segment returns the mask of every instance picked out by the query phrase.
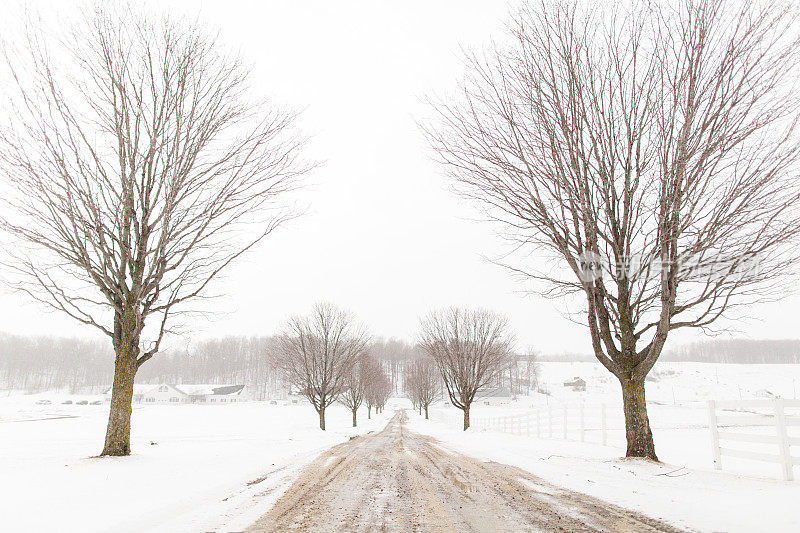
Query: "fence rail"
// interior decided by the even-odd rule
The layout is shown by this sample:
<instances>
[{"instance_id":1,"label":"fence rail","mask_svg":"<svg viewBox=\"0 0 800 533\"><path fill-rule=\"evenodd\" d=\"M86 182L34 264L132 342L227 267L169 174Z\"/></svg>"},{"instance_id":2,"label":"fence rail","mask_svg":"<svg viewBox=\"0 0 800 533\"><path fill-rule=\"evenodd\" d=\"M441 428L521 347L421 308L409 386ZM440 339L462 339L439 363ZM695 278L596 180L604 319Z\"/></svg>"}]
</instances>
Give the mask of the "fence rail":
<instances>
[{"instance_id":1,"label":"fence rail","mask_svg":"<svg viewBox=\"0 0 800 533\"><path fill-rule=\"evenodd\" d=\"M502 416L473 416L471 422L473 428L491 431L497 431L540 438L556 438L566 440L574 439L583 442L591 440L603 445L608 445L610 431L624 431L624 420L616 414L619 410L611 409L604 403L588 406L581 403L576 405L563 404L559 405L550 404L546 406L538 407L522 414ZM589 439L595 435L599 435L599 439Z\"/></svg>"},{"instance_id":2,"label":"fence rail","mask_svg":"<svg viewBox=\"0 0 800 533\"><path fill-rule=\"evenodd\" d=\"M721 470L724 457L775 463L780 465L783 479L789 481L794 479L794 467L800 465L800 431L790 435L791 428L800 426L800 400L772 399L773 400L708 401L708 427L711 437L713 464L715 469ZM618 406L613 405L580 403L576 405L562 404L552 404L535 407L525 413L503 416L472 416L471 424L474 429L503 432L531 437L586 441L606 445L616 436L624 436L625 425ZM432 415L443 421L450 418L446 413L436 410ZM613 439L612 444L617 445L620 441Z\"/></svg>"},{"instance_id":3,"label":"fence rail","mask_svg":"<svg viewBox=\"0 0 800 533\"><path fill-rule=\"evenodd\" d=\"M786 409L800 409L800 400L775 399L769 400L732 401L708 401L708 414L714 464L714 468L718 470L722 469L722 457L726 456L751 460L771 462L781 464L783 479L788 481L794 478L793 467L800 464L800 457L792 456L792 445L800 446L800 438L789 436L787 427L800 425L800 416L787 416ZM768 445L772 447L770 453L732 448L721 444L730 442L741 442ZM749 427L775 427L775 434L759 434L740 432ZM728 414L720 416L716 413L720 410L727 410Z\"/></svg>"}]
</instances>

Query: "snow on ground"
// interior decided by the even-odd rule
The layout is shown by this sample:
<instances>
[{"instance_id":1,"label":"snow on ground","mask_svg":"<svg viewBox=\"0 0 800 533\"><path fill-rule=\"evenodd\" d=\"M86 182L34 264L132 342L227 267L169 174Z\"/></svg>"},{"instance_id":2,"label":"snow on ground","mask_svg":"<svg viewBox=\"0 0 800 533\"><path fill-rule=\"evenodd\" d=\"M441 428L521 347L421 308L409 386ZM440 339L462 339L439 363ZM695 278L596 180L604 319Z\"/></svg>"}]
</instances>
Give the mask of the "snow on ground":
<instances>
[{"instance_id":1,"label":"snow on ground","mask_svg":"<svg viewBox=\"0 0 800 533\"><path fill-rule=\"evenodd\" d=\"M612 376L597 363L541 363L541 380L549 394L522 396L506 403L487 405L481 401L471 409L472 420L540 411L541 415L552 408L555 416L554 438L538 438L472 428L466 433L460 430L462 411L439 404L431 410L431 421L411 414L410 429L432 435L454 450L477 458L515 465L557 485L583 492L692 530L741 532L762 531L800 531L800 513L796 512L796 503L800 498L800 481L789 482L781 481L779 464L723 457L724 472L713 470L711 442L707 425L706 399L728 400L764 398L763 391L791 399L796 393L793 385L800 380L800 365L734 365L691 363L659 363L654 370L655 379L647 383L648 407L658 455L663 463L624 459L624 437L619 386ZM562 439L562 409L564 405L575 407L582 402L586 405L586 427L599 428L596 405L606 403L609 424L608 446L601 446L599 431L594 429L585 433L586 442L580 442L574 408L569 413L567 441ZM575 392L561 384L578 375L587 381L587 392ZM749 433L770 428L748 428ZM799 428L790 428L797 437Z\"/></svg>"},{"instance_id":2,"label":"snow on ground","mask_svg":"<svg viewBox=\"0 0 800 533\"><path fill-rule=\"evenodd\" d=\"M590 495L690 530L703 531L751 532L755 531L788 532L800 531L800 514L796 510L800 494L800 483L746 477L725 472L716 472L709 468L684 468L674 463L658 463L620 458L620 450L593 444L559 440L539 439L494 432L461 432L456 425L433 421L411 414L409 429L434 436L452 450L480 459L514 465L554 484Z\"/></svg>"},{"instance_id":3,"label":"snow on ground","mask_svg":"<svg viewBox=\"0 0 800 533\"><path fill-rule=\"evenodd\" d=\"M681 404L709 400L767 398L774 396L786 398L800 398L800 364L728 364L681 362L657 362L649 374L647 384L647 401L665 404ZM602 396L614 402L619 396L619 382L598 362L544 362L539 364L541 381L553 398L575 400L585 394L597 398ZM570 380L574 377L582 377L587 383L587 392L577 393L563 386L563 382Z\"/></svg>"},{"instance_id":4,"label":"snow on ground","mask_svg":"<svg viewBox=\"0 0 800 533\"><path fill-rule=\"evenodd\" d=\"M785 364L765 365L749 365L669 362L656 364L646 385L649 417L656 441L657 454L663 461L696 468L710 468L712 464L712 449L708 427L708 400L766 400L776 397L795 399L800 391L800 365ZM474 404L471 413L473 420L479 421L484 418L540 412L541 436L549 436L549 414L553 415L553 436L563 438L563 408L568 407L567 440L580 440L578 406L584 405L585 441L601 443L601 404L606 406L607 444L619 451L624 450L625 438L620 386L614 377L598 363L579 362L573 363L546 362L540 364L540 384L547 393L522 396L498 404L494 398L487 406L482 399ZM781 478L781 468L778 464L723 457L724 470L756 477ZM742 443L723 443L727 447L773 454L777 454L776 445ZM581 393L562 385L574 377L582 377L587 383L587 390ZM775 433L774 426L743 428L745 433ZM441 415L460 420L461 412L452 408L440 411ZM788 427L789 437L800 438L800 426ZM786 410L787 415L800 416L800 409L791 407ZM766 401L763 414L772 414L772 405ZM793 454L800 458L800 446L794 446ZM775 424L772 418L764 417L765 424ZM718 415L730 415L734 413L719 411ZM800 478L800 466L795 472Z\"/></svg>"},{"instance_id":5,"label":"snow on ground","mask_svg":"<svg viewBox=\"0 0 800 533\"><path fill-rule=\"evenodd\" d=\"M351 429L350 414L339 405L328 412L328 432L318 430L316 414L309 405L272 405L262 402L221 405L134 405L131 458L94 458L102 446L109 405L76 405L77 400L99 401L100 396L68 396L51 393L28 395L1 392L0 405L0 529L12 531L180 531L241 530L265 513L294 479L301 468L326 449L354 435L383 428L395 407L408 406L404 400L394 400L384 413L367 421L362 409L359 428ZM600 446L596 412L586 411L587 442L578 442L573 411L567 440L517 436L499 432L459 431L461 411L440 405L431 410L436 420L426 421L411 413L411 429L433 435L450 448L480 458L516 465L553 483L589 494L684 527L706 531L800 531L800 514L794 510L800 497L800 481L782 482L778 464L723 458L724 472L713 471L705 399L793 398L800 378L800 365L720 365L696 363L658 363L647 386L650 415L661 464L620 459L624 453L619 386L598 363L541 363L541 380L549 394L533 394L499 405L476 404L471 412L474 419L569 406L608 404L609 446ZM588 382L587 392L575 392L561 384L578 375ZM558 415L554 436L561 436ZM35 405L41 399L51 400L51 405Z\"/></svg>"},{"instance_id":6,"label":"snow on ground","mask_svg":"<svg viewBox=\"0 0 800 533\"><path fill-rule=\"evenodd\" d=\"M393 412L387 411L368 420L364 409L357 429L351 427L351 414L341 406L332 406L327 415L327 432L319 431L317 415L310 405L273 405L257 402L221 406L197 405L134 405L131 457L122 458L95 458L102 447L109 405L61 405L67 397L41 394L0 396L0 529L7 531L169 531L234 530L244 528L268 510L301 468L324 450L355 435L382 428ZM42 398L49 398L53 405L35 405ZM70 397L74 401L99 397Z\"/></svg>"}]
</instances>

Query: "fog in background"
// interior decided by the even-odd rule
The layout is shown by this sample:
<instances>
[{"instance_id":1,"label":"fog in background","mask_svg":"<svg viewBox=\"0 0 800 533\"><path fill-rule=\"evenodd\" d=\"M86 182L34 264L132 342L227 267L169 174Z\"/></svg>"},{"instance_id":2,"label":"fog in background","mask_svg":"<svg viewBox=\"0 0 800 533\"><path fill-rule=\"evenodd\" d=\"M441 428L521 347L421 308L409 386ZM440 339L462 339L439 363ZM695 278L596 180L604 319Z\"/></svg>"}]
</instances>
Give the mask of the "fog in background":
<instances>
[{"instance_id":1,"label":"fog in background","mask_svg":"<svg viewBox=\"0 0 800 533\"><path fill-rule=\"evenodd\" d=\"M477 49L502 33L508 7L504 2L416 1L399 3L298 1L208 1L152 3L151 9L169 8L221 28L222 40L241 52L254 64L257 91L302 112L301 127L310 134L308 154L323 164L309 177L310 187L296 199L307 215L286 225L232 269L213 288L220 297L201 304L207 315L186 317L182 336L169 339L173 354L201 345L199 340L229 335L268 336L278 331L288 315L306 312L317 301L328 300L353 311L376 335L414 341L420 316L431 308L449 305L481 306L508 314L521 350L531 345L543 353L591 353L588 332L570 318L583 309L581 299L548 301L525 293L527 286L484 258L500 258L507 250L488 225L476 223L478 212L451 194L418 129L417 122L426 118L425 94L448 94L461 72L461 47ZM101 359L110 351L110 341L63 316L47 312L20 295L0 292L0 330L12 335L75 337L92 341L74 353ZM782 302L746 307L746 316L714 325L740 337L776 339L795 336L800 300L792 296ZM29 2L50 21L76 10L79 2ZM20 5L3 5L2 35L11 35L19 26ZM666 349L678 354L679 346L702 339L700 331L671 334ZM157 356L142 372L159 364Z\"/></svg>"}]
</instances>

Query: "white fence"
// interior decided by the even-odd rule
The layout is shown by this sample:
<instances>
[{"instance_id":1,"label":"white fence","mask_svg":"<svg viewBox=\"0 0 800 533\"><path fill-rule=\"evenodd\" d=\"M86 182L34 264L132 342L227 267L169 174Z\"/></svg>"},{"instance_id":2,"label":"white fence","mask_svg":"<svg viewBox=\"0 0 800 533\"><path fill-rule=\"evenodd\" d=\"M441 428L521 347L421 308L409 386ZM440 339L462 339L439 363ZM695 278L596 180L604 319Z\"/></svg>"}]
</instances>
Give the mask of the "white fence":
<instances>
[{"instance_id":1,"label":"white fence","mask_svg":"<svg viewBox=\"0 0 800 533\"><path fill-rule=\"evenodd\" d=\"M471 426L478 429L545 438L575 439L584 442L589 441L608 446L610 432L624 430L624 422L619 408L612 408L603 403L587 406L582 403L575 405L564 404L560 405L551 404L533 409L521 414L502 416L472 416Z\"/></svg>"},{"instance_id":2,"label":"white fence","mask_svg":"<svg viewBox=\"0 0 800 533\"><path fill-rule=\"evenodd\" d=\"M792 456L792 446L800 446L800 437L790 436L787 427L800 426L800 400L776 399L774 400L722 401L709 400L708 405L709 427L711 435L714 465L715 469L722 469L722 460L724 456L777 463L781 465L784 480L793 480L793 467L800 464L800 457ZM744 443L752 449L732 448L730 443ZM765 428L774 428L774 433L759 433L753 431ZM753 448L766 448L770 451L753 451Z\"/></svg>"},{"instance_id":3,"label":"white fence","mask_svg":"<svg viewBox=\"0 0 800 533\"><path fill-rule=\"evenodd\" d=\"M765 400L708 401L708 427L711 437L714 469L722 469L722 457L776 463L780 465L784 480L794 480L794 466L800 465L800 400L773 399ZM501 416L482 415L473 411L470 424L474 429L501 432L539 438L549 438L590 442L605 445L624 446L625 428L622 410L618 404L558 404L550 403L516 414ZM683 407L680 413L672 412L670 418L675 419L676 414L683 417L677 426L663 426L662 429L685 430L704 429L706 425L702 405ZM433 418L449 424L462 424L461 411L452 410L447 413L438 409L431 412Z\"/></svg>"}]
</instances>

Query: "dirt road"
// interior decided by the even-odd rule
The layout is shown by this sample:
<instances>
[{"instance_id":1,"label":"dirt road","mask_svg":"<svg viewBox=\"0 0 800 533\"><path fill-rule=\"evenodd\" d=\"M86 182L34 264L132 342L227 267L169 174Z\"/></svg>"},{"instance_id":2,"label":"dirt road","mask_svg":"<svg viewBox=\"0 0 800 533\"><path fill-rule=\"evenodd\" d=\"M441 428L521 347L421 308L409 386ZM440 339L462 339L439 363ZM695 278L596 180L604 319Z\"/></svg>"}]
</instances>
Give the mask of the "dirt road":
<instances>
[{"instance_id":1,"label":"dirt road","mask_svg":"<svg viewBox=\"0 0 800 533\"><path fill-rule=\"evenodd\" d=\"M438 532L595 531L626 532L679 531L670 526L590 497L553 486L522 470L497 463L483 462L448 452L438 446L436 440L407 430L404 425L405 413L400 411L381 432L357 438L333 448L309 465L269 512L250 527L247 531L386 532L434 531Z\"/></svg>"}]
</instances>

